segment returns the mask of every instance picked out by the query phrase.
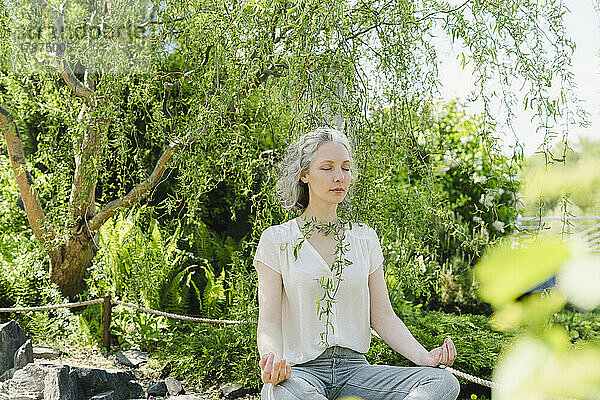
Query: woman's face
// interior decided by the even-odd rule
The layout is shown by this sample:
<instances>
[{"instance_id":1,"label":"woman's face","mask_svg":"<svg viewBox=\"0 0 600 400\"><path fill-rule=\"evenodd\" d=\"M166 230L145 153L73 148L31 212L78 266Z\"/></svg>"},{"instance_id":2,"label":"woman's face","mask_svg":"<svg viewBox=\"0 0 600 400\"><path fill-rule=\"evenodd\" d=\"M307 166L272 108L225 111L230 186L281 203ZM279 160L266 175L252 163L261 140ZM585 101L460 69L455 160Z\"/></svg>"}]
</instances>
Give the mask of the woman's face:
<instances>
[{"instance_id":1,"label":"woman's face","mask_svg":"<svg viewBox=\"0 0 600 400\"><path fill-rule=\"evenodd\" d=\"M309 202L323 202L331 204L339 204L345 197L351 182L351 165L350 158L345 146L338 142L324 142L319 145L314 155L310 166L308 172L303 172L301 176L301 180L308 184L309 192Z\"/></svg>"}]
</instances>

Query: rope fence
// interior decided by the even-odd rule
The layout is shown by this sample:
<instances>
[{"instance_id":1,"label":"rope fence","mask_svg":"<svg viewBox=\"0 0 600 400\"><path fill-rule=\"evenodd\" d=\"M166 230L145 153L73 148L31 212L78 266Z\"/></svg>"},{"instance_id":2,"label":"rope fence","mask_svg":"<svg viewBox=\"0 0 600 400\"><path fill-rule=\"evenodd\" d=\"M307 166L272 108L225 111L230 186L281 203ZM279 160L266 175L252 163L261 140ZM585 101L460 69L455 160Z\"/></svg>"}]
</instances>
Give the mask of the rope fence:
<instances>
[{"instance_id":1,"label":"rope fence","mask_svg":"<svg viewBox=\"0 0 600 400\"><path fill-rule=\"evenodd\" d=\"M102 298L76 303L69 303L32 307L0 308L0 313L45 311L63 308L72 308L81 307L98 304L103 304L103 345L109 353L110 351L111 342L110 331L111 317L113 305L116 305L153 315L190 322L201 323L231 325L256 324L256 321L223 320L194 317L155 310L139 306L134 304L111 298L111 296L106 296ZM447 366L439 366L453 374L466 380L489 388L494 388L498 385L494 382L471 375ZM373 331L371 332L376 336L379 336Z\"/></svg>"},{"instance_id":2,"label":"rope fence","mask_svg":"<svg viewBox=\"0 0 600 400\"><path fill-rule=\"evenodd\" d=\"M199 323L220 324L230 325L253 324L257 323L253 321L247 322L248 321L226 320L211 319L196 317L192 317L184 315L169 313L161 311L141 307L131 303L127 303L119 300L112 300L112 305L119 305L139 311L159 316L167 317L167 318Z\"/></svg>"},{"instance_id":3,"label":"rope fence","mask_svg":"<svg viewBox=\"0 0 600 400\"><path fill-rule=\"evenodd\" d=\"M495 388L498 386L495 382L483 379L466 373L455 369L449 366L440 366L440 368L444 369L458 377L460 377L464 379L483 386L490 388Z\"/></svg>"},{"instance_id":4,"label":"rope fence","mask_svg":"<svg viewBox=\"0 0 600 400\"><path fill-rule=\"evenodd\" d=\"M65 308L73 308L103 303L105 299L96 299L88 301L76 303L69 303L50 305L34 307L28 307L6 308L0 308L0 313L9 313L16 312L14 313L22 312L45 311L56 309Z\"/></svg>"}]
</instances>

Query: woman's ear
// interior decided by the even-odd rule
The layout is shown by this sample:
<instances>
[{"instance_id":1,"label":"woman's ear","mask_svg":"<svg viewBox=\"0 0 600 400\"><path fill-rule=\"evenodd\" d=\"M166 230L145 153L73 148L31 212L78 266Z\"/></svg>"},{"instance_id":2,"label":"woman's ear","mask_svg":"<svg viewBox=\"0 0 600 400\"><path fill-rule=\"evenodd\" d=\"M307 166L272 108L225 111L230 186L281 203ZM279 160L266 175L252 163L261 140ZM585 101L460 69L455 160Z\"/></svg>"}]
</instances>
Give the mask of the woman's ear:
<instances>
[{"instance_id":1,"label":"woman's ear","mask_svg":"<svg viewBox=\"0 0 600 400\"><path fill-rule=\"evenodd\" d=\"M306 173L303 172L301 175L300 180L305 183L307 183L307 180Z\"/></svg>"}]
</instances>

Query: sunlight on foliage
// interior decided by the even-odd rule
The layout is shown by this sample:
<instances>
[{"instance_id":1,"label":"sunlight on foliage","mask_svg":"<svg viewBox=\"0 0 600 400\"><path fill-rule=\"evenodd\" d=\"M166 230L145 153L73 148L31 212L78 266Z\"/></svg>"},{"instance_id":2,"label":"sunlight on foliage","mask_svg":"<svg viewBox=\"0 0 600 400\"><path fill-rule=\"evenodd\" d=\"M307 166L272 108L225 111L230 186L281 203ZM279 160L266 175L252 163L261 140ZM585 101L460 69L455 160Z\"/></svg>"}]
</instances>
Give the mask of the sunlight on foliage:
<instances>
[{"instance_id":1,"label":"sunlight on foliage","mask_svg":"<svg viewBox=\"0 0 600 400\"><path fill-rule=\"evenodd\" d=\"M526 336L517 340L503 356L495 372L495 378L499 385L498 389L494 391L494 399L501 400L527 399L529 400L548 399L548 395L557 396L568 398L591 399L597 398L600 393L600 348L588 346L575 350L569 348L568 336L562 330L556 329L547 333L546 337Z\"/></svg>"},{"instance_id":2,"label":"sunlight on foliage","mask_svg":"<svg viewBox=\"0 0 600 400\"><path fill-rule=\"evenodd\" d=\"M597 159L585 159L571 164L552 164L537 167L531 174L524 186L524 196L531 199L543 199L550 204L568 193L574 204L583 209L593 206L597 200L595 196L600 192L600 172Z\"/></svg>"},{"instance_id":3,"label":"sunlight on foliage","mask_svg":"<svg viewBox=\"0 0 600 400\"><path fill-rule=\"evenodd\" d=\"M494 391L494 399L544 399L548 396L560 396L570 398L593 398L600 393L600 345L585 342L574 348L569 341L570 335L564 327L550 325L550 318L562 309L567 301L586 310L592 310L600 305L598 291L600 276L600 264L598 256L586 254L584 249L572 243L549 238L536 238L524 240L506 240L491 251L475 268L480 284L480 295L497 309L493 319L496 326L504 330L521 329L521 335L502 355L494 373L494 379L499 385ZM533 293L521 301L517 300L520 296L554 275L558 275L558 288L541 294Z\"/></svg>"},{"instance_id":4,"label":"sunlight on foliage","mask_svg":"<svg viewBox=\"0 0 600 400\"><path fill-rule=\"evenodd\" d=\"M596 255L586 254L586 255L578 257L567 263L558 275L558 280L559 290L577 307L585 311L590 311L600 307L600 256Z\"/></svg>"},{"instance_id":5,"label":"sunlight on foliage","mask_svg":"<svg viewBox=\"0 0 600 400\"><path fill-rule=\"evenodd\" d=\"M554 239L527 239L520 241L511 237L495 247L491 253L480 261L476 267L476 276L481 285L480 294L483 299L491 304L497 309L502 307L556 274L563 264L571 255L571 250L563 243Z\"/></svg>"}]
</instances>

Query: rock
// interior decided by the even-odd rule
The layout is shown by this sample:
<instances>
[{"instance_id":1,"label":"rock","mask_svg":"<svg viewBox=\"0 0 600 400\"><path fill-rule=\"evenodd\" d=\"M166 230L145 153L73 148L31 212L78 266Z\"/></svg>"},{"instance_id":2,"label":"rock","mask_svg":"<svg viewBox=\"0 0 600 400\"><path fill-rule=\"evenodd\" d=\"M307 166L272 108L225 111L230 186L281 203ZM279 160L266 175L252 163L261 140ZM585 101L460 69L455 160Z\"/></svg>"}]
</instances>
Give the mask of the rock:
<instances>
[{"instance_id":1,"label":"rock","mask_svg":"<svg viewBox=\"0 0 600 400\"><path fill-rule=\"evenodd\" d=\"M205 400L205 398L199 396L193 395L180 395L173 397L169 397L168 400Z\"/></svg>"},{"instance_id":2,"label":"rock","mask_svg":"<svg viewBox=\"0 0 600 400\"><path fill-rule=\"evenodd\" d=\"M166 387L169 395L171 396L175 396L183 393L184 391L182 384L176 379L172 377L167 377L165 380Z\"/></svg>"},{"instance_id":3,"label":"rock","mask_svg":"<svg viewBox=\"0 0 600 400\"><path fill-rule=\"evenodd\" d=\"M83 389L79 383L77 373L68 366L60 366L60 367L50 370L46 376L44 382L44 400L65 400L84 399L84 393Z\"/></svg>"},{"instance_id":4,"label":"rock","mask_svg":"<svg viewBox=\"0 0 600 400\"><path fill-rule=\"evenodd\" d=\"M53 360L59 358L62 354L62 352L54 349L37 346L33 346L32 348L33 356L34 359L40 359Z\"/></svg>"},{"instance_id":5,"label":"rock","mask_svg":"<svg viewBox=\"0 0 600 400\"><path fill-rule=\"evenodd\" d=\"M159 381L149 386L147 390L147 394L150 396L166 396L168 391L167 386L164 381Z\"/></svg>"},{"instance_id":6,"label":"rock","mask_svg":"<svg viewBox=\"0 0 600 400\"><path fill-rule=\"evenodd\" d=\"M124 365L136 368L140 365L148 361L148 354L146 353L135 350L128 350L124 351L118 350L116 355L118 362Z\"/></svg>"},{"instance_id":7,"label":"rock","mask_svg":"<svg viewBox=\"0 0 600 400\"><path fill-rule=\"evenodd\" d=\"M85 399L114 390L114 400L125 400L133 398L141 398L145 397L144 391L140 384L135 381L135 376L130 371L108 371L90 368L78 368L72 368L76 371L80 385L84 388Z\"/></svg>"},{"instance_id":8,"label":"rock","mask_svg":"<svg viewBox=\"0 0 600 400\"><path fill-rule=\"evenodd\" d=\"M136 382L133 373L129 371L108 371L99 369L64 366L59 366L52 364L40 364L28 363L22 368L15 371L11 379L0 383L0 400L126 400L134 398L146 398L145 393L140 384ZM23 354L27 353L26 346L23 346ZM166 395L166 384L164 390Z\"/></svg>"},{"instance_id":9,"label":"rock","mask_svg":"<svg viewBox=\"0 0 600 400\"><path fill-rule=\"evenodd\" d=\"M46 376L50 370L49 368L40 366L30 363L25 366L24 368L17 370L11 380L0 383L0 393L4 393L10 395L8 398L12 400L18 398L18 396L25 397L29 399L35 399L39 400L43 399L44 393L44 384Z\"/></svg>"},{"instance_id":10,"label":"rock","mask_svg":"<svg viewBox=\"0 0 600 400\"><path fill-rule=\"evenodd\" d=\"M8 396L7 395L6 400L35 400L38 398L33 395L32 395L23 394L23 395ZM3 398L1 397L0 397L1 400Z\"/></svg>"},{"instance_id":11,"label":"rock","mask_svg":"<svg viewBox=\"0 0 600 400\"><path fill-rule=\"evenodd\" d=\"M15 371L22 368L33 361L33 356L32 343L30 338L15 352L13 362Z\"/></svg>"},{"instance_id":12,"label":"rock","mask_svg":"<svg viewBox=\"0 0 600 400\"><path fill-rule=\"evenodd\" d=\"M167 378L170 374L172 370L172 365L170 361L168 361L163 367L161 370L161 373L160 378L163 379Z\"/></svg>"},{"instance_id":13,"label":"rock","mask_svg":"<svg viewBox=\"0 0 600 400\"><path fill-rule=\"evenodd\" d=\"M91 400L117 400L117 397L115 397L115 393L113 390L109 390L111 391L103 392L88 399Z\"/></svg>"},{"instance_id":14,"label":"rock","mask_svg":"<svg viewBox=\"0 0 600 400\"><path fill-rule=\"evenodd\" d=\"M13 368L10 369L1 374L0 375L0 382L3 382L12 378L14 373L15 372Z\"/></svg>"},{"instance_id":15,"label":"rock","mask_svg":"<svg viewBox=\"0 0 600 400\"><path fill-rule=\"evenodd\" d=\"M241 385L232 383L229 383L224 385L220 388L222 395L228 399L234 399L238 397L240 397L248 393L248 390L244 389Z\"/></svg>"},{"instance_id":16,"label":"rock","mask_svg":"<svg viewBox=\"0 0 600 400\"><path fill-rule=\"evenodd\" d=\"M7 323L0 325L0 376L14 367L14 356L18 349L26 343L28 339L25 333L16 321L11 321Z\"/></svg>"}]
</instances>

